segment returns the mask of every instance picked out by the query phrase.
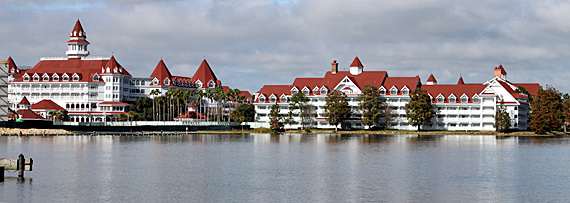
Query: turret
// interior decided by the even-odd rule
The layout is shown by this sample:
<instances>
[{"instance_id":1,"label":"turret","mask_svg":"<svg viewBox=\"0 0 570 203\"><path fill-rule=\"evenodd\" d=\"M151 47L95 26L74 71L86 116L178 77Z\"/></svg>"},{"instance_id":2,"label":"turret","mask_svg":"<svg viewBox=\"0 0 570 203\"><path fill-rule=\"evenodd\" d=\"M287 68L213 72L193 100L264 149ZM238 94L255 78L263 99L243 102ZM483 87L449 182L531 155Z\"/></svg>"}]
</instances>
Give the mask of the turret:
<instances>
[{"instance_id":1,"label":"turret","mask_svg":"<svg viewBox=\"0 0 570 203\"><path fill-rule=\"evenodd\" d=\"M358 75L363 72L363 66L357 55L353 61L350 67L350 73L353 75Z\"/></svg>"},{"instance_id":2,"label":"turret","mask_svg":"<svg viewBox=\"0 0 570 203\"><path fill-rule=\"evenodd\" d=\"M89 54L89 50L88 52L87 47L90 43L86 40L86 33L83 29L79 20L79 18L70 34L70 39L67 43L68 47L66 54L69 58L80 58L87 57Z\"/></svg>"}]
</instances>

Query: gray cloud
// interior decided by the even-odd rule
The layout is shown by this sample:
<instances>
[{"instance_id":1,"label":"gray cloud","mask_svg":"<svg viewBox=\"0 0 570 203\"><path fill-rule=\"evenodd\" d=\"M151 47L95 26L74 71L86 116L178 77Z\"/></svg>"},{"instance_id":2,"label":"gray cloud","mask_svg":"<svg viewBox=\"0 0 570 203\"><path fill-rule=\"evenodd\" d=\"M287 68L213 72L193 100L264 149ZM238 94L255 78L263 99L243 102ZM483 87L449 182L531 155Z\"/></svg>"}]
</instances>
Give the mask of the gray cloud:
<instances>
[{"instance_id":1,"label":"gray cloud","mask_svg":"<svg viewBox=\"0 0 570 203\"><path fill-rule=\"evenodd\" d=\"M42 56L63 56L66 48L65 43L76 19L80 18L87 33L92 55L107 56L114 54L121 64L136 76L148 76L162 57L175 75L192 75L205 56L223 84L255 92L264 84L290 84L295 77L321 77L329 69L332 60L338 60L341 68L347 68L355 55L359 56L367 70L388 70L391 76L420 76L425 81L432 72L440 83L455 83L461 73L466 82L484 82L492 77L492 68L502 63L508 71L509 79L516 82L536 82L553 85L563 92L570 92L567 68L569 61L570 3L563 1L525 1L521 0L495 1L490 0L474 1L414 0L408 1L386 0L337 1L323 0L279 1L257 0L229 1L183 1L171 0L159 1L137 0L107 1L69 1L9 0L0 3L0 25L6 32L0 32L0 42L4 45L0 55L13 57L19 65L34 65Z\"/></svg>"}]
</instances>

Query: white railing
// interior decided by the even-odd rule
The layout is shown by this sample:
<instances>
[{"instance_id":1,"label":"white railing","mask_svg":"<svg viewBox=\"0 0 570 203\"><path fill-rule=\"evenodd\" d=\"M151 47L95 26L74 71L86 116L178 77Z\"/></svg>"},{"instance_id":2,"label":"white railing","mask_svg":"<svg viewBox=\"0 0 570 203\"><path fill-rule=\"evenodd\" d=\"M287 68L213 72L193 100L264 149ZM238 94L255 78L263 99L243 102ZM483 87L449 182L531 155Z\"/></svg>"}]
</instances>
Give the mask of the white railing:
<instances>
[{"instance_id":1,"label":"white railing","mask_svg":"<svg viewBox=\"0 0 570 203\"><path fill-rule=\"evenodd\" d=\"M54 125L80 126L238 126L241 124L238 122L225 122L203 121L124 121L102 122L62 122L54 121Z\"/></svg>"}]
</instances>

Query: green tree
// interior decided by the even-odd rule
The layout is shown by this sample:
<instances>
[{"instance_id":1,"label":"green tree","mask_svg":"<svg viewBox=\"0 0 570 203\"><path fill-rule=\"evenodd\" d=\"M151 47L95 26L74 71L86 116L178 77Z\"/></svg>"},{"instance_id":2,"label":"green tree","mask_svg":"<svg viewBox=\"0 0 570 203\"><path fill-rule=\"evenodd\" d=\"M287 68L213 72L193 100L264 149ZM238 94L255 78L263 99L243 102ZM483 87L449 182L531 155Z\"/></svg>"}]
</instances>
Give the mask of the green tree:
<instances>
[{"instance_id":1,"label":"green tree","mask_svg":"<svg viewBox=\"0 0 570 203\"><path fill-rule=\"evenodd\" d=\"M498 109L496 110L494 128L499 132L506 132L509 128L511 125L511 119L509 114L504 106L504 102L502 98Z\"/></svg>"},{"instance_id":2,"label":"green tree","mask_svg":"<svg viewBox=\"0 0 570 203\"><path fill-rule=\"evenodd\" d=\"M368 126L369 130L378 123L382 115L382 109L381 111L382 104L379 91L372 85L366 85L363 91L358 97L359 103L358 110L362 111L362 116L361 123Z\"/></svg>"},{"instance_id":3,"label":"green tree","mask_svg":"<svg viewBox=\"0 0 570 203\"><path fill-rule=\"evenodd\" d=\"M536 96L531 103L531 116L530 123L531 127L535 132L539 134L543 134L551 131L558 128L562 125L564 116L563 112L562 95L558 90L551 86L547 86L545 90L540 87Z\"/></svg>"},{"instance_id":4,"label":"green tree","mask_svg":"<svg viewBox=\"0 0 570 203\"><path fill-rule=\"evenodd\" d=\"M305 104L310 100L301 92L298 92L291 97L291 101L289 105L289 110L292 111L299 110L299 114L301 118L302 129L306 128L305 127L305 117L304 113L305 107L304 109Z\"/></svg>"},{"instance_id":5,"label":"green tree","mask_svg":"<svg viewBox=\"0 0 570 203\"><path fill-rule=\"evenodd\" d=\"M381 115L383 119L384 123L386 129L389 129L390 125L390 124L396 115L394 112L394 107L393 107L387 103L382 107L384 107Z\"/></svg>"},{"instance_id":6,"label":"green tree","mask_svg":"<svg viewBox=\"0 0 570 203\"><path fill-rule=\"evenodd\" d=\"M293 113L294 112L290 111L288 112L286 117L284 117L284 121L283 122L291 127L293 124L297 124L296 123L293 117Z\"/></svg>"},{"instance_id":7,"label":"green tree","mask_svg":"<svg viewBox=\"0 0 570 203\"><path fill-rule=\"evenodd\" d=\"M240 104L236 109L231 112L231 117L235 120L233 121L248 122L253 122L255 117L255 109L253 105L249 104Z\"/></svg>"},{"instance_id":8,"label":"green tree","mask_svg":"<svg viewBox=\"0 0 570 203\"><path fill-rule=\"evenodd\" d=\"M272 105L270 113L270 128L271 128L273 132L277 132L281 130L282 126L283 127L281 123L280 124L281 116L279 115L280 111L280 108L278 104L276 103Z\"/></svg>"},{"instance_id":9,"label":"green tree","mask_svg":"<svg viewBox=\"0 0 570 203\"><path fill-rule=\"evenodd\" d=\"M121 121L127 121L128 117L126 113L121 113L119 116L118 120Z\"/></svg>"},{"instance_id":10,"label":"green tree","mask_svg":"<svg viewBox=\"0 0 570 203\"><path fill-rule=\"evenodd\" d=\"M421 130L421 126L430 123L431 118L435 117L435 111L431 105L431 99L425 90L420 88L416 88L411 94L409 103L405 105L406 114L409 124L413 126L417 126L419 132Z\"/></svg>"},{"instance_id":11,"label":"green tree","mask_svg":"<svg viewBox=\"0 0 570 203\"><path fill-rule=\"evenodd\" d=\"M526 94L528 96L528 100L530 103L533 99L532 95L527 91L525 87L521 86L518 86L516 90L515 91L515 92L520 93Z\"/></svg>"},{"instance_id":12,"label":"green tree","mask_svg":"<svg viewBox=\"0 0 570 203\"><path fill-rule=\"evenodd\" d=\"M351 109L349 105L347 100L347 96L343 93L337 90L333 90L328 94L326 98L325 111L325 115L327 122L335 127L335 133L337 130L338 124L340 124L349 118L351 113Z\"/></svg>"}]
</instances>

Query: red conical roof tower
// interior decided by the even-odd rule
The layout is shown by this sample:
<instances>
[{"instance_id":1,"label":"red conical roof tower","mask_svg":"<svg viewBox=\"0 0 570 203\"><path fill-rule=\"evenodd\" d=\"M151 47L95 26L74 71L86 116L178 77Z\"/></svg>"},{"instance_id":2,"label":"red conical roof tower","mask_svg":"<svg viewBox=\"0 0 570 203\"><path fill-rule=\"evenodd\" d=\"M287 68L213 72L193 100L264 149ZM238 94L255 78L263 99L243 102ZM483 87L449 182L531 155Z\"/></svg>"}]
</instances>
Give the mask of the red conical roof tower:
<instances>
[{"instance_id":1,"label":"red conical roof tower","mask_svg":"<svg viewBox=\"0 0 570 203\"><path fill-rule=\"evenodd\" d=\"M210 88L208 85L209 82L212 81L217 84L213 87L217 86L219 82L217 78L206 60L207 59L204 59L192 78L193 81L197 81L199 80L203 85L203 87Z\"/></svg>"},{"instance_id":2,"label":"red conical roof tower","mask_svg":"<svg viewBox=\"0 0 570 203\"><path fill-rule=\"evenodd\" d=\"M86 33L83 28L79 20L79 18L70 34L70 40L67 42L68 48L67 52L66 50L66 55L68 55L68 58L80 58L85 57L89 55L89 50L88 52L87 47L90 43L86 40Z\"/></svg>"},{"instance_id":3,"label":"red conical roof tower","mask_svg":"<svg viewBox=\"0 0 570 203\"><path fill-rule=\"evenodd\" d=\"M460 85L464 85L465 84L461 75L460 77L457 84Z\"/></svg>"},{"instance_id":4,"label":"red conical roof tower","mask_svg":"<svg viewBox=\"0 0 570 203\"><path fill-rule=\"evenodd\" d=\"M162 59L161 59L150 76L152 78L157 78L159 82L159 85L164 85L163 82L163 80L167 78L170 80L172 76L167 67Z\"/></svg>"}]
</instances>

